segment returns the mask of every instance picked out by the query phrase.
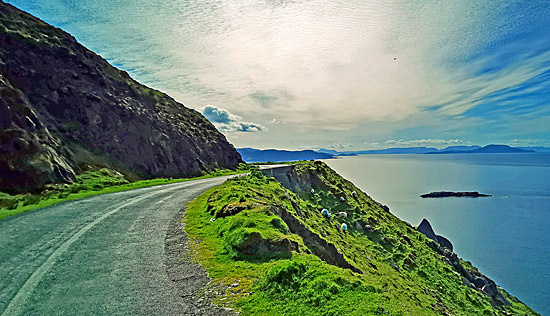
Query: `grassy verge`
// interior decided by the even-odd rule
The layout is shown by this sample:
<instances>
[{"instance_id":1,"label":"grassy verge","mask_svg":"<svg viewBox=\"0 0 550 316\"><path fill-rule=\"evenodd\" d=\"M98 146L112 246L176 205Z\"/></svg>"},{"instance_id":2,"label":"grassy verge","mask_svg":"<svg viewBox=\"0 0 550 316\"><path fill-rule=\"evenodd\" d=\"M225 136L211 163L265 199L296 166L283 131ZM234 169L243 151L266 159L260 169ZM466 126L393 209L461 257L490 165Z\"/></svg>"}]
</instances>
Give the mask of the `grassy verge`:
<instances>
[{"instance_id":1,"label":"grassy verge","mask_svg":"<svg viewBox=\"0 0 550 316\"><path fill-rule=\"evenodd\" d=\"M246 173L255 168L249 165L243 164L236 170L223 170L217 169L209 173L199 177L175 179L169 178L162 178L147 180L142 180L131 182L125 179L123 175L115 171L107 169L102 169L93 171L89 171L77 176L76 182L69 184L56 184L47 186L41 194L8 194L0 191L0 219L25 212L42 208L65 201L74 200L107 193L111 193L165 184L230 175L241 174Z\"/></svg>"},{"instance_id":2,"label":"grassy verge","mask_svg":"<svg viewBox=\"0 0 550 316\"><path fill-rule=\"evenodd\" d=\"M213 281L210 290L216 293L215 302L226 307L236 308L244 315L508 315L537 315L521 302L511 299L512 306L493 308L487 296L464 285L461 277L430 245L430 241L409 225L389 213L350 182L342 178L324 164L304 163L295 168L302 178L317 179L313 194L308 187L298 194L288 191L273 179L256 172L248 176L229 180L221 186L209 190L188 204L185 221L194 259L205 267ZM286 210L310 231L335 246L348 262L362 272L356 273L321 260L317 248L322 245L308 243L306 234L293 234L280 216L279 209ZM333 214L345 210L349 215L344 219L327 219L319 213L322 208L328 208ZM349 226L348 232L343 232L340 227L344 220ZM369 231L363 229L366 223L373 228Z\"/></svg>"},{"instance_id":3,"label":"grassy verge","mask_svg":"<svg viewBox=\"0 0 550 316\"><path fill-rule=\"evenodd\" d=\"M311 162L308 160L300 160L298 161L285 161L275 162L271 161L265 162L253 162L249 164L258 165L292 165L305 164Z\"/></svg>"}]
</instances>

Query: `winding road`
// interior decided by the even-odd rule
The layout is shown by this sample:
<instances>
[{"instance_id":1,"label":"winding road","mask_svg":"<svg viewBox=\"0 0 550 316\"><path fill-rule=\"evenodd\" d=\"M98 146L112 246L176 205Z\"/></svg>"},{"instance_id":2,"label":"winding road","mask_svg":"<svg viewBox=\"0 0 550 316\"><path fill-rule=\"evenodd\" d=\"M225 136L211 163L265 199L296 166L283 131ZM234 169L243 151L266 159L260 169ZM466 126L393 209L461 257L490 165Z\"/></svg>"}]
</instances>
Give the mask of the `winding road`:
<instances>
[{"instance_id":1,"label":"winding road","mask_svg":"<svg viewBox=\"0 0 550 316\"><path fill-rule=\"evenodd\" d=\"M0 221L0 315L223 315L231 312L214 307L202 291L209 279L201 267L189 261L187 254L186 236L178 220L183 216L185 204L209 188L223 183L228 177L219 177L159 186L97 196L75 201L65 202L43 209L9 217Z\"/></svg>"}]
</instances>

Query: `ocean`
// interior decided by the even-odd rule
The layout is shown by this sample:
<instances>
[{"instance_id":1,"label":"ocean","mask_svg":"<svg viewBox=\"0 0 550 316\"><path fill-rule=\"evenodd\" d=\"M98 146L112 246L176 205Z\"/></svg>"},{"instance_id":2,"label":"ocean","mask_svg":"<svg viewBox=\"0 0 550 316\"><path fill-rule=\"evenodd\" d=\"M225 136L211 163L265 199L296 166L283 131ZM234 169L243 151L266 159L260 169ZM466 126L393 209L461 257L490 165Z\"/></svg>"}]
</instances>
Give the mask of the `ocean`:
<instances>
[{"instance_id":1,"label":"ocean","mask_svg":"<svg viewBox=\"0 0 550 316\"><path fill-rule=\"evenodd\" d=\"M393 214L415 226L424 218L428 219L436 233L450 239L457 254L464 259L468 260L502 287L542 315L550 315L550 154L531 154L382 155L365 155L326 160L327 164L376 200L388 206ZM493 196L481 198L455 198L423 199L419 195L434 191L479 191Z\"/></svg>"}]
</instances>

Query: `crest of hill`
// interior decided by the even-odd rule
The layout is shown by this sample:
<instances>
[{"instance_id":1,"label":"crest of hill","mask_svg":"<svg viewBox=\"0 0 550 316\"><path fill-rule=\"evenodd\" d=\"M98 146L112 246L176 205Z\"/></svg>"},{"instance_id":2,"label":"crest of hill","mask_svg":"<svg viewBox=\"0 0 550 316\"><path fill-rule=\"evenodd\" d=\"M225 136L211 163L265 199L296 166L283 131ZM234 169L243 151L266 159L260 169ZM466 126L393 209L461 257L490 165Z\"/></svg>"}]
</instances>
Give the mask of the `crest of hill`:
<instances>
[{"instance_id":1,"label":"crest of hill","mask_svg":"<svg viewBox=\"0 0 550 316\"><path fill-rule=\"evenodd\" d=\"M216 168L236 168L242 161L237 151L215 127L197 111L188 108L161 92L147 87L132 79L127 73L112 66L101 57L82 46L70 35L0 0L0 190L25 191L39 190L45 183L73 181L75 175L91 169L106 167L120 171L130 179L161 177L181 177L194 176Z\"/></svg>"}]
</instances>

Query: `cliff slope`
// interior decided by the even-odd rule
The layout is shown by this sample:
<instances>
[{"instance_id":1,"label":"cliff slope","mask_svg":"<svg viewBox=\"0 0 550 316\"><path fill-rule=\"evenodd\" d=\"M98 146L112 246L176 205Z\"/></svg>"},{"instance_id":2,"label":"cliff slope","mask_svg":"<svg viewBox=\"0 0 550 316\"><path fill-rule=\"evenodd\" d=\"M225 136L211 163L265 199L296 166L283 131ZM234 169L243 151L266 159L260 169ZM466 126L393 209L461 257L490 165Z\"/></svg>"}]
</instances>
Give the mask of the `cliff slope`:
<instances>
[{"instance_id":1,"label":"cliff slope","mask_svg":"<svg viewBox=\"0 0 550 316\"><path fill-rule=\"evenodd\" d=\"M97 167L108 167L121 171L130 178L171 177L191 176L215 168L235 168L242 160L236 150L214 126L199 113L182 105L166 95L136 82L125 72L115 68L102 58L81 45L70 35L0 0L0 189L18 191L40 189L46 182L69 182L80 172Z\"/></svg>"},{"instance_id":2,"label":"cliff slope","mask_svg":"<svg viewBox=\"0 0 550 316\"><path fill-rule=\"evenodd\" d=\"M224 185L211 189L189 204L185 220L186 228L198 261L205 267L214 281L212 290L218 303L238 308L245 315L539 315L498 286L469 263L457 257L449 240L435 234L426 220L417 228L392 215L387 207L377 202L321 162L308 162L265 172L269 177L254 171L250 176L228 180Z\"/></svg>"}]
</instances>

